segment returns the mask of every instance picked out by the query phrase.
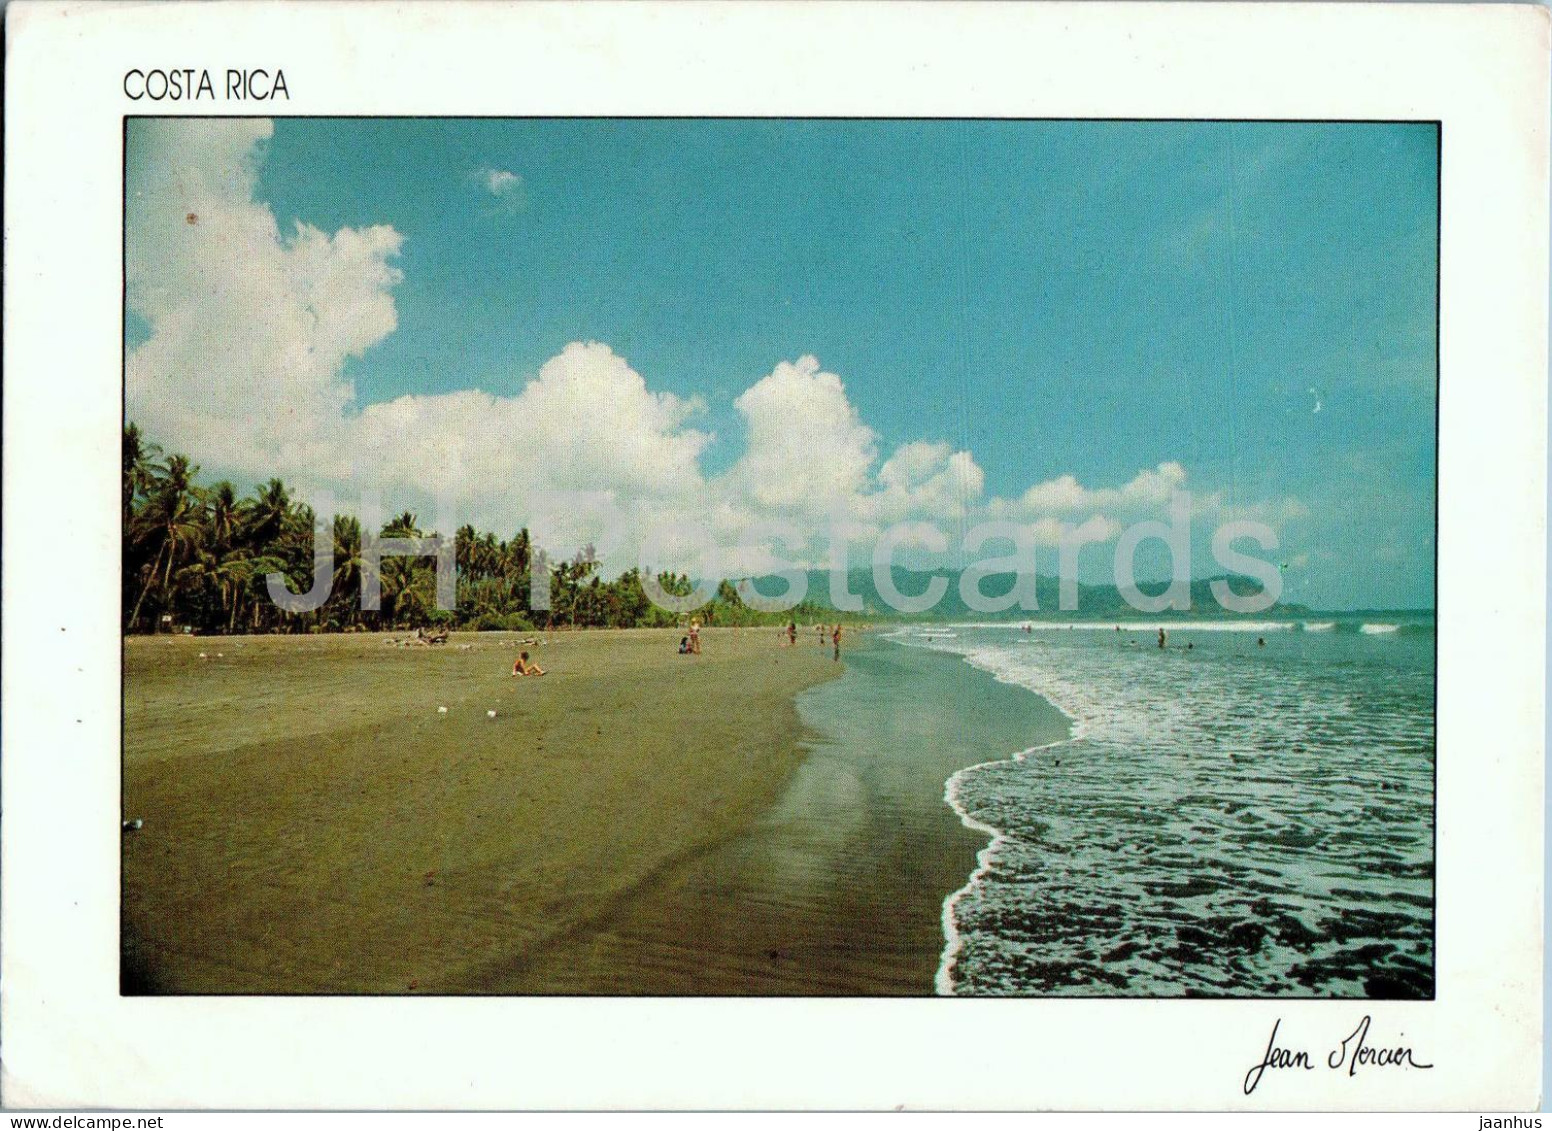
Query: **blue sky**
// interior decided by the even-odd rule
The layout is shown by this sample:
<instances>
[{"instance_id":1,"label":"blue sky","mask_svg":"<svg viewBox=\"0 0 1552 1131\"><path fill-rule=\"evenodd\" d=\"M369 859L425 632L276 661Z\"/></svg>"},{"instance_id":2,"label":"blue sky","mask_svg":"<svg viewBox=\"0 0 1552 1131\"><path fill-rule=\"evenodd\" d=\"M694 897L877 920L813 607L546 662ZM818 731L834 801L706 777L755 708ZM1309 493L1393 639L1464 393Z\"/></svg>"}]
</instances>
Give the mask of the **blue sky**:
<instances>
[{"instance_id":1,"label":"blue sky","mask_svg":"<svg viewBox=\"0 0 1552 1131\"><path fill-rule=\"evenodd\" d=\"M923 441L971 454L988 500L1070 476L1089 491L1120 487L1159 464L1180 465L1192 490L1213 495L1225 510L1277 514L1289 598L1327 607L1428 605L1432 601L1437 133L1432 125L1009 122L275 120L272 136L205 150L131 130L130 191L166 198L177 160L250 163L251 181L234 189L210 171L210 213L272 214L282 254L297 250L296 222L323 234L392 229L398 244L373 253L396 274L368 297L391 302L392 328L350 331L327 378L348 391L347 416L407 394L426 399L473 389L513 399L571 342L604 342L657 395L687 406L685 427L701 435L692 457L701 476L736 478L756 424L735 402L780 365L809 355L844 384L845 400L872 435L878 458ZM131 200L131 343L161 373L179 366L171 302L140 298L135 278L183 277L194 295L216 267L162 262L162 237L137 242ZM162 413L174 441L199 448L199 422ZM824 459L824 418L794 415L812 429L813 459ZM241 459L208 452L206 466L250 470ZM174 396L146 378L145 403Z\"/></svg>"}]
</instances>

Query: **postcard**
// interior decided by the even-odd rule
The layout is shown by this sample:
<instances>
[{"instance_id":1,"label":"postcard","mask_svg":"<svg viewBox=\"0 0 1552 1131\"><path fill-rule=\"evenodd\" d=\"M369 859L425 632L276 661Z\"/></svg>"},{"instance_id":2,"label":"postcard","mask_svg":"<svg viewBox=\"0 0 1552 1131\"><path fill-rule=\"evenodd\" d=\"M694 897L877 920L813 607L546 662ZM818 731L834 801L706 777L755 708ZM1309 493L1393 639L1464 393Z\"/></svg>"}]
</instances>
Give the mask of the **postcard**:
<instances>
[{"instance_id":1,"label":"postcard","mask_svg":"<svg viewBox=\"0 0 1552 1131\"><path fill-rule=\"evenodd\" d=\"M7 1107L204 1108L1531 1109L1540 1103L1546 428L1547 14L1534 7L1083 5L15 5L8 19L3 968ZM1013 1048L1026 1071L990 1071Z\"/></svg>"}]
</instances>

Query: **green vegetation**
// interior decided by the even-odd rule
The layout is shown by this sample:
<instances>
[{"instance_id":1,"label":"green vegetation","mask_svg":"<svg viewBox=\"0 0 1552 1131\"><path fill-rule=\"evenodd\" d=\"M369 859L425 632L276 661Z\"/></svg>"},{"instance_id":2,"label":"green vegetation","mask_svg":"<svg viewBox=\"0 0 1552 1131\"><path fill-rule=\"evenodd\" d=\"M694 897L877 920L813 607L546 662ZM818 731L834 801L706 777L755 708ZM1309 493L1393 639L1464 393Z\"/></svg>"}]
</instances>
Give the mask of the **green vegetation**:
<instances>
[{"instance_id":1,"label":"green vegetation","mask_svg":"<svg viewBox=\"0 0 1552 1131\"><path fill-rule=\"evenodd\" d=\"M194 482L199 470L184 454L165 456L130 423L123 434L123 626L125 633L191 628L199 632L323 632L444 626L463 629L524 631L559 627L666 627L688 619L651 603L638 568L605 581L592 546L584 546L571 560L554 563L521 529L508 541L466 525L456 531L457 598L455 611L436 609L434 562L428 558L384 556L380 564L381 611L361 610L361 587L369 567L358 518L332 515L333 587L328 601L314 613L285 613L269 598L266 576L283 573L294 593L306 592L313 584L313 526L318 517L307 504L294 501L282 481L272 478L243 499L226 480L205 488ZM937 578L946 583L942 599L923 613L900 614L881 593L871 567L849 570L845 590L862 607L856 612L839 611L831 602L829 573L809 570L805 601L784 612L757 611L742 598L761 579L721 580L714 598L690 614L712 625L777 625L789 622L1019 620L1079 617L1167 622L1193 613L1139 614L1114 586L1079 584L1075 607L1063 608L1057 578L1041 575L1034 580L1038 608L985 613L970 607L960 593L960 570L911 570L895 566L890 577L898 593L921 595ZM1214 579L1195 579L1190 586L1192 612L1231 617L1210 593ZM382 527L381 537L410 538L424 535L413 513L403 512ZM532 578L539 569L550 572L550 609L536 610L531 605ZM656 579L665 593L684 598L695 591L690 577L661 572ZM980 580L981 591L992 598L1012 592L1016 576L993 573ZM1259 616L1297 616L1309 613L1302 605L1279 603ZM1227 577L1235 592L1253 594L1261 587L1253 579ZM1142 583L1144 593L1161 593L1166 582ZM783 592L781 582L754 591Z\"/></svg>"},{"instance_id":2,"label":"green vegetation","mask_svg":"<svg viewBox=\"0 0 1552 1131\"><path fill-rule=\"evenodd\" d=\"M637 568L605 581L592 547L584 547L573 559L555 564L533 545L525 528L506 541L466 524L456 531L457 599L453 612L435 608L435 563L429 558L386 556L380 562L381 610L361 609L361 586L370 564L362 552L362 528L357 517L333 515L333 589L325 605L310 613L285 613L269 598L266 576L281 573L294 593L307 592L313 584L313 529L319 517L310 506L295 500L281 479L270 479L244 499L229 481L198 485L199 467L182 454L166 455L130 422L123 435L123 629L127 634L191 628L200 633L326 632L443 626L480 630L517 630L562 627L654 627L675 625L685 618L651 604ZM784 613L764 613L745 605L733 583L723 580L714 599L693 614L709 625L758 625L837 618L833 609L806 602ZM379 534L393 539L423 536L414 513L403 512L384 525ZM529 604L534 571L549 569L551 609L536 610ZM689 577L663 573L656 579L666 592L684 597L694 591Z\"/></svg>"}]
</instances>

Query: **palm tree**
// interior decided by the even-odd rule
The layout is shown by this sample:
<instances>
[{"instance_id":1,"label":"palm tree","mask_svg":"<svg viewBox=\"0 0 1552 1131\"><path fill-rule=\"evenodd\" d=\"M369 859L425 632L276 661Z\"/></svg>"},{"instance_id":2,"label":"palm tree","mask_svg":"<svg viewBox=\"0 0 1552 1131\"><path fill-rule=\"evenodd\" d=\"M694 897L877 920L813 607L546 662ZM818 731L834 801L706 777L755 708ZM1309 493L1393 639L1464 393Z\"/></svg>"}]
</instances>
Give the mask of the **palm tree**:
<instances>
[{"instance_id":1,"label":"palm tree","mask_svg":"<svg viewBox=\"0 0 1552 1131\"><path fill-rule=\"evenodd\" d=\"M235 631L235 627L242 604L241 598L254 574L255 559L250 556L246 550L234 550L220 560L214 571L214 578L221 591L223 609L228 613L226 630L229 634Z\"/></svg>"},{"instance_id":2,"label":"palm tree","mask_svg":"<svg viewBox=\"0 0 1552 1131\"><path fill-rule=\"evenodd\" d=\"M313 508L294 500L280 478L271 478L243 500L228 481L205 488L194 483L199 470L183 455L166 456L130 422L123 430L123 604L126 632L160 622L147 614L147 603L203 630L236 632L245 624L255 630L278 624L293 628L300 622L277 615L268 599L268 576L282 573L293 590L318 580ZM646 597L642 570L630 569L611 582L603 579L594 547L586 546L570 560L552 560L523 527L507 541L466 523L456 531L454 542L458 579L458 624L508 623L518 615L548 624L625 626L674 623L675 617L654 607ZM376 566L384 611L366 618L359 607L362 590L372 578L367 553L374 537L414 539L422 536L415 513L404 510L374 534L350 515L335 515L321 536L332 539L332 594L315 615L315 628L348 628L365 622L387 625L449 619L435 609L436 571L428 557L390 554ZM698 611L703 617L757 624L762 615L747 604L742 587L723 580L713 601ZM684 597L694 590L687 575L664 572L657 579L669 593ZM535 583L548 583L552 599L546 609L534 610Z\"/></svg>"},{"instance_id":3,"label":"palm tree","mask_svg":"<svg viewBox=\"0 0 1552 1131\"><path fill-rule=\"evenodd\" d=\"M406 510L388 522L382 529L382 536L389 538L412 538L420 536L416 515Z\"/></svg>"},{"instance_id":4,"label":"palm tree","mask_svg":"<svg viewBox=\"0 0 1552 1131\"><path fill-rule=\"evenodd\" d=\"M191 467L186 457L175 455L169 459L165 472L154 485L148 503L136 516L132 532L138 541L157 545L130 620L131 624L137 623L144 601L160 570L164 605L171 605L170 583L174 564L186 558L202 534L203 507L190 490L190 480L197 467Z\"/></svg>"},{"instance_id":5,"label":"palm tree","mask_svg":"<svg viewBox=\"0 0 1552 1131\"><path fill-rule=\"evenodd\" d=\"M277 539L284 531L291 513L289 493L280 478L271 478L268 482L255 488L255 498L244 503L250 539L258 546L264 546Z\"/></svg>"},{"instance_id":6,"label":"palm tree","mask_svg":"<svg viewBox=\"0 0 1552 1131\"><path fill-rule=\"evenodd\" d=\"M334 586L331 600L337 600L345 604L344 623L349 624L358 622L360 618L360 594L362 581L370 567L363 552L360 522L349 515L335 515L333 522L333 536L335 567L333 577Z\"/></svg>"},{"instance_id":7,"label":"palm tree","mask_svg":"<svg viewBox=\"0 0 1552 1131\"><path fill-rule=\"evenodd\" d=\"M455 560L459 574L472 580L475 575L479 551L478 535L473 525L465 524L455 532Z\"/></svg>"},{"instance_id":8,"label":"palm tree","mask_svg":"<svg viewBox=\"0 0 1552 1131\"><path fill-rule=\"evenodd\" d=\"M474 560L478 574L482 577L492 577L502 572L502 563L499 545L494 534L487 531L478 541L474 555Z\"/></svg>"},{"instance_id":9,"label":"palm tree","mask_svg":"<svg viewBox=\"0 0 1552 1131\"><path fill-rule=\"evenodd\" d=\"M223 480L206 492L207 524L212 548L219 554L224 554L232 549L242 529L242 509L234 488L230 482Z\"/></svg>"},{"instance_id":10,"label":"palm tree","mask_svg":"<svg viewBox=\"0 0 1552 1131\"><path fill-rule=\"evenodd\" d=\"M508 545L510 557L510 562L515 572L520 574L530 570L533 557L531 539L528 529L524 526L517 534Z\"/></svg>"},{"instance_id":11,"label":"palm tree","mask_svg":"<svg viewBox=\"0 0 1552 1131\"><path fill-rule=\"evenodd\" d=\"M143 439L138 426L131 422L125 426L123 438L123 512L126 531L131 517L135 497L147 495L157 475L162 469L155 459L162 454L160 447Z\"/></svg>"},{"instance_id":12,"label":"palm tree","mask_svg":"<svg viewBox=\"0 0 1552 1131\"><path fill-rule=\"evenodd\" d=\"M287 563L272 553L262 553L247 561L247 578L245 584L245 595L250 602L251 616L248 623L250 628L258 629L263 621L263 609L270 604L266 579L270 574L284 571Z\"/></svg>"}]
</instances>

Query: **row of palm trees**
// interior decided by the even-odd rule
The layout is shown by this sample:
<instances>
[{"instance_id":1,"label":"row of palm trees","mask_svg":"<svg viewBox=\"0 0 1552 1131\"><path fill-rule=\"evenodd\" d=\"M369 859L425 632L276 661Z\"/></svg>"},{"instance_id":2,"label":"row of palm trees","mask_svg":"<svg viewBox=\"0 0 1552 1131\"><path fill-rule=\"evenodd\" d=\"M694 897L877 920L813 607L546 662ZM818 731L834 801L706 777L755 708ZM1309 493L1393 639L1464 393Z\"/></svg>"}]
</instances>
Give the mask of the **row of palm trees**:
<instances>
[{"instance_id":1,"label":"row of palm trees","mask_svg":"<svg viewBox=\"0 0 1552 1131\"><path fill-rule=\"evenodd\" d=\"M568 561L554 562L534 546L526 528L507 541L466 524L455 532L456 609L437 609L435 563L426 557L382 556L376 570L382 605L375 611L362 609L361 590L372 569L359 519L342 513L330 517L333 552L332 592L319 609L288 614L270 598L267 577L280 573L294 593L310 591L314 578L314 529L319 517L274 477L243 498L228 480L205 486L195 481L200 469L183 454L165 454L130 422L123 437L123 631L271 632L372 630L437 625L483 629L558 627L671 625L681 619L649 601L637 568L605 582L591 545ZM746 607L731 584L724 580L715 599L697 612L708 623L763 623L781 618ZM389 539L422 537L415 514L405 511L386 523L378 534ZM532 577L548 571L550 608L532 609ZM669 594L690 594L691 581L682 575L658 574L658 582Z\"/></svg>"}]
</instances>

